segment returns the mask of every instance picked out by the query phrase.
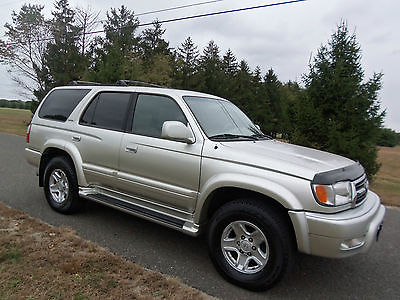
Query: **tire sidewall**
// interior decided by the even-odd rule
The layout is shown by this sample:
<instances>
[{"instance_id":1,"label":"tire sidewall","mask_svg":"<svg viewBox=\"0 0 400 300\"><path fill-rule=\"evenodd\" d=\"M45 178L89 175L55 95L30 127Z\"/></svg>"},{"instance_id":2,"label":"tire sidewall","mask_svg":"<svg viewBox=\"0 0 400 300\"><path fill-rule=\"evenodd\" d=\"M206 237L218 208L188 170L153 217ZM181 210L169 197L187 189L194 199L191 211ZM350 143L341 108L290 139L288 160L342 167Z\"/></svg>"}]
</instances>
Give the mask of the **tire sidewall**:
<instances>
[{"instance_id":1,"label":"tire sidewall","mask_svg":"<svg viewBox=\"0 0 400 300\"><path fill-rule=\"evenodd\" d=\"M62 157L56 157L51 159L45 169L44 176L44 190L47 201L52 208L57 211L63 213L68 213L72 210L77 197L77 183L75 174L70 165L66 159ZM67 199L61 203L56 202L50 192L49 185L50 174L56 169L61 169L66 175L68 182L69 190Z\"/></svg>"},{"instance_id":2,"label":"tire sidewall","mask_svg":"<svg viewBox=\"0 0 400 300\"><path fill-rule=\"evenodd\" d=\"M284 255L285 251L285 245L282 239L282 231L277 228L278 224L275 221L268 213L251 206L246 206L239 203L232 203L223 209L218 211L212 220L208 232L208 242L210 255L217 269L227 280L250 290L264 290L270 287L280 279L283 275L283 271L285 263ZM263 269L256 273L252 274L245 274L236 270L229 264L224 255L221 248L221 237L224 229L232 222L241 220L247 221L255 225L262 230L267 240L269 248L269 255L267 264Z\"/></svg>"}]
</instances>

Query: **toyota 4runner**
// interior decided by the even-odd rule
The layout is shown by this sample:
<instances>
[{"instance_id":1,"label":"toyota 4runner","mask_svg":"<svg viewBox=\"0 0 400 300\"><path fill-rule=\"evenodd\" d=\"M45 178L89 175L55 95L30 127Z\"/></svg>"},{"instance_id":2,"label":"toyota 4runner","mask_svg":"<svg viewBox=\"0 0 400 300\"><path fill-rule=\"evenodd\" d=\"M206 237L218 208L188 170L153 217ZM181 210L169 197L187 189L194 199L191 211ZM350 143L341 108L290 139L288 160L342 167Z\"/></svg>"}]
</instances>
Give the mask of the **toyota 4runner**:
<instances>
[{"instance_id":1,"label":"toyota 4runner","mask_svg":"<svg viewBox=\"0 0 400 300\"><path fill-rule=\"evenodd\" d=\"M206 231L210 256L216 268L226 279L247 289L258 290L267 289L280 280L293 262L295 250L308 254L334 258L340 258L367 251L378 237L386 210L377 195L368 189L368 180L363 168L359 163L337 155L277 141L263 134L242 111L229 101L215 96L196 92L144 86L107 86L75 82L74 85L52 89L40 104L27 130L26 158L29 163L35 166L48 203L56 211L67 214L79 211L86 198L195 236Z\"/></svg>"}]
</instances>

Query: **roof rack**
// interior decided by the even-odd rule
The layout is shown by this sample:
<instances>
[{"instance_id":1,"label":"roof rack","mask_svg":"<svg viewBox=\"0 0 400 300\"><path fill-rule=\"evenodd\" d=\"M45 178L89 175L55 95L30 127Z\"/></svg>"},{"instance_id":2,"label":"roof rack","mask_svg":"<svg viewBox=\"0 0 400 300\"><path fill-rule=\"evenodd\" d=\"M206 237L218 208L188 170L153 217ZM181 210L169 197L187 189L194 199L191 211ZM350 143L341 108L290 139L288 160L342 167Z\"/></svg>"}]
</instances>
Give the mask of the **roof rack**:
<instances>
[{"instance_id":1,"label":"roof rack","mask_svg":"<svg viewBox=\"0 0 400 300\"><path fill-rule=\"evenodd\" d=\"M118 85L129 86L129 85L142 86L155 87L159 88L163 88L163 86L151 83L144 82L140 81L132 80L119 80L115 83Z\"/></svg>"},{"instance_id":2,"label":"roof rack","mask_svg":"<svg viewBox=\"0 0 400 300\"><path fill-rule=\"evenodd\" d=\"M118 80L116 83L112 84L101 83L95 82L85 81L81 81L77 80L79 81L72 81L68 83L68 86L86 86L90 85L101 86L132 86L130 85L139 86L143 86L152 87L163 88L163 86L151 83L133 80Z\"/></svg>"},{"instance_id":3,"label":"roof rack","mask_svg":"<svg viewBox=\"0 0 400 300\"><path fill-rule=\"evenodd\" d=\"M102 84L97 82L83 81L72 81L68 83L68 86L81 85L104 85Z\"/></svg>"}]
</instances>

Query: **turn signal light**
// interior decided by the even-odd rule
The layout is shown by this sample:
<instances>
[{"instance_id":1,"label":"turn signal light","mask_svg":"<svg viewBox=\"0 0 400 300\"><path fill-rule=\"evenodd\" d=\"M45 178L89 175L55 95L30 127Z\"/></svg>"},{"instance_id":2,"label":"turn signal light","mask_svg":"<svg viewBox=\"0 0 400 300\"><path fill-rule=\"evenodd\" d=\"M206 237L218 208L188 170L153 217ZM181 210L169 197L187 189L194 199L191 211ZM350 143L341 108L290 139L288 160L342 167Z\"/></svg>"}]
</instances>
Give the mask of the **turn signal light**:
<instances>
[{"instance_id":1,"label":"turn signal light","mask_svg":"<svg viewBox=\"0 0 400 300\"><path fill-rule=\"evenodd\" d=\"M315 187L316 195L319 201L326 204L328 199L326 190L324 186L319 185Z\"/></svg>"}]
</instances>

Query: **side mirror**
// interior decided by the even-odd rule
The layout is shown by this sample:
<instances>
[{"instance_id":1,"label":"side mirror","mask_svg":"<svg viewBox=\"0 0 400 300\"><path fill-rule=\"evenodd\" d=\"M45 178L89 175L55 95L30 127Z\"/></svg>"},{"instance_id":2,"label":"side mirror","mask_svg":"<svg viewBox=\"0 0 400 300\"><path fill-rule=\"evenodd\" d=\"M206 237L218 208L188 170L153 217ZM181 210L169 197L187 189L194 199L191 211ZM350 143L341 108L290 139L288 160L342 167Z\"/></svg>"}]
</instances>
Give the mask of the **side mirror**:
<instances>
[{"instance_id":1,"label":"side mirror","mask_svg":"<svg viewBox=\"0 0 400 300\"><path fill-rule=\"evenodd\" d=\"M261 131L261 129L259 125L257 124L255 124L255 127L259 130Z\"/></svg>"},{"instance_id":2,"label":"side mirror","mask_svg":"<svg viewBox=\"0 0 400 300\"><path fill-rule=\"evenodd\" d=\"M170 140L178 141L187 143L188 144L193 144L195 141L194 137L190 129L181 122L177 121L166 121L163 123L161 137Z\"/></svg>"}]
</instances>

